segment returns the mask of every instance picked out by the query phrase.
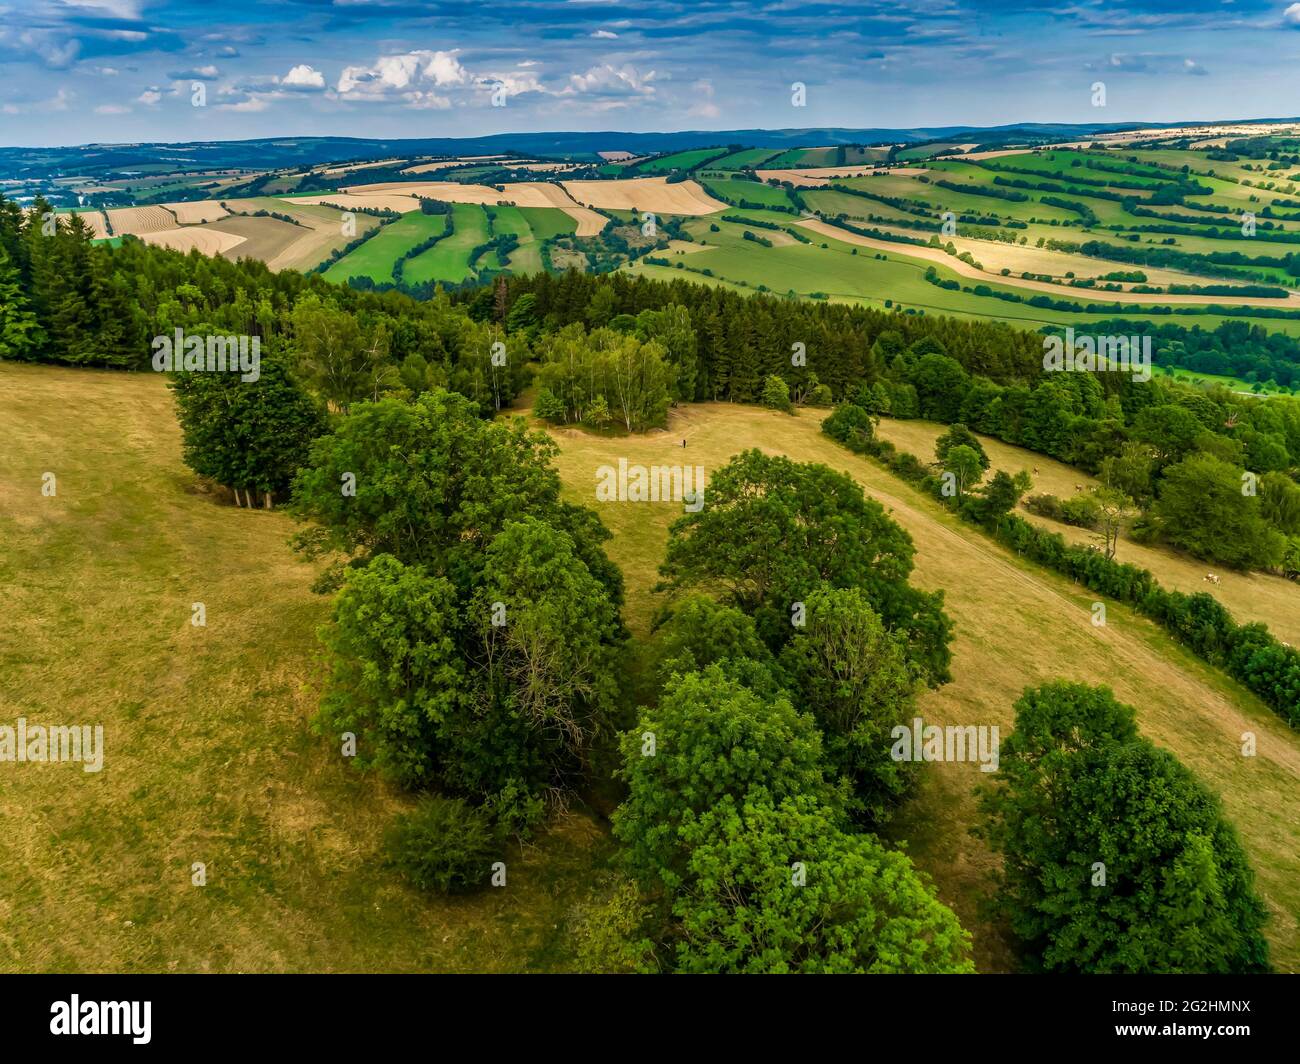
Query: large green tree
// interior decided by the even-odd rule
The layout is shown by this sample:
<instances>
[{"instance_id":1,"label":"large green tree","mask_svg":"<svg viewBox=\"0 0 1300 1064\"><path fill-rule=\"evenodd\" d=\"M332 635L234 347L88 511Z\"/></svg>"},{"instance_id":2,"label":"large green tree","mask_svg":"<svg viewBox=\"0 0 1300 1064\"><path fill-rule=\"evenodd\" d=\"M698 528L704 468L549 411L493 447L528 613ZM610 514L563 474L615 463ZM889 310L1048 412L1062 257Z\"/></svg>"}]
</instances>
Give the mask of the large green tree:
<instances>
[{"instance_id":1,"label":"large green tree","mask_svg":"<svg viewBox=\"0 0 1300 1064\"><path fill-rule=\"evenodd\" d=\"M929 683L947 679L949 623L942 611L942 595L922 593L908 584L914 550L909 536L850 477L819 464L801 464L779 456L766 456L756 449L742 452L711 476L703 509L680 518L672 525L663 572L673 587L696 586L721 590L729 602L755 616L763 638L776 648L789 638L801 603L821 586L860 587L889 627L905 634L910 656Z\"/></svg>"},{"instance_id":2,"label":"large green tree","mask_svg":"<svg viewBox=\"0 0 1300 1064\"><path fill-rule=\"evenodd\" d=\"M1133 707L1118 702L1107 688L1059 681L1026 691L1016 705L1015 731L1001 743L998 780L981 798L987 838L1004 860L998 902L1021 946L1026 965L1034 970L1093 973L1242 973L1267 969L1267 945L1260 931L1267 913L1254 891L1252 872L1234 829L1223 818L1219 801L1177 759L1138 735Z\"/></svg>"},{"instance_id":3,"label":"large green tree","mask_svg":"<svg viewBox=\"0 0 1300 1064\"><path fill-rule=\"evenodd\" d=\"M1285 537L1264 520L1259 496L1248 493L1249 482L1243 479L1243 471L1209 455L1196 453L1167 469L1159 485L1157 501L1151 509L1161 535L1169 542L1199 557L1239 568L1266 568L1280 565L1286 547Z\"/></svg>"},{"instance_id":4,"label":"large green tree","mask_svg":"<svg viewBox=\"0 0 1300 1064\"><path fill-rule=\"evenodd\" d=\"M911 725L916 679L909 668L906 645L901 637L888 631L860 588L817 590L806 601L806 622L782 651L781 664L799 706L813 715L823 735L826 760L849 790L849 809L856 820L869 825L882 822L915 781L915 764L892 759L890 731L897 725Z\"/></svg>"},{"instance_id":5,"label":"large green tree","mask_svg":"<svg viewBox=\"0 0 1300 1064\"><path fill-rule=\"evenodd\" d=\"M673 903L677 971L695 973L970 973L969 936L904 854L886 849L876 837L842 832L815 799L804 795L777 801L760 792L737 804L723 804L687 826L683 834L690 848L683 888Z\"/></svg>"},{"instance_id":6,"label":"large green tree","mask_svg":"<svg viewBox=\"0 0 1300 1064\"><path fill-rule=\"evenodd\" d=\"M271 505L277 497L285 497L293 478L306 462L313 441L325 431L325 420L315 401L299 385L279 357L265 353L260 358L258 380L244 382L238 373L193 371L174 374L171 380L183 437L183 455L187 464L196 472L232 489L238 502Z\"/></svg>"}]
</instances>

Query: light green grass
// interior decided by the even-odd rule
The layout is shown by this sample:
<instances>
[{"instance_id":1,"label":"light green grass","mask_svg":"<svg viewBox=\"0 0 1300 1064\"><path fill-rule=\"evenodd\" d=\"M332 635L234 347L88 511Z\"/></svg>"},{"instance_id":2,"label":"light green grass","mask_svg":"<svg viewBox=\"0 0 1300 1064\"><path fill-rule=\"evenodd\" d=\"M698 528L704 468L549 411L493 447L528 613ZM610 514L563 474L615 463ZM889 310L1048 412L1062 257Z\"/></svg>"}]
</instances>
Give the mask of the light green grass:
<instances>
[{"instance_id":1,"label":"light green grass","mask_svg":"<svg viewBox=\"0 0 1300 1064\"><path fill-rule=\"evenodd\" d=\"M476 247L486 242L489 237L489 224L483 207L476 204L453 204L454 232L430 249L408 261L404 269L404 277L408 283L421 283L431 281L461 282L472 276L474 272L469 262L469 254Z\"/></svg>"},{"instance_id":2,"label":"light green grass","mask_svg":"<svg viewBox=\"0 0 1300 1064\"><path fill-rule=\"evenodd\" d=\"M376 234L324 272L325 279L339 283L346 283L349 278L356 276L368 277L375 281L391 281L394 263L405 253L425 240L442 232L446 223L442 216L413 211L386 225Z\"/></svg>"}]
</instances>

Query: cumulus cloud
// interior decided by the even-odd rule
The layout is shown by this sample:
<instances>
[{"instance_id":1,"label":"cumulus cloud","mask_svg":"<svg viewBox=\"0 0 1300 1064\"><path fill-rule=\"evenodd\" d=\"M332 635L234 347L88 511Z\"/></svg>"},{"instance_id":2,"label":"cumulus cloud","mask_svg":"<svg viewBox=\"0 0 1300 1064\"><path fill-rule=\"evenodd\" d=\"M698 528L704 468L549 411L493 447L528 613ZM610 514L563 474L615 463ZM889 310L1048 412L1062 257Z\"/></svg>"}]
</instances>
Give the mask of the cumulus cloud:
<instances>
[{"instance_id":1,"label":"cumulus cloud","mask_svg":"<svg viewBox=\"0 0 1300 1064\"><path fill-rule=\"evenodd\" d=\"M1284 22L1289 25L1295 27L1300 28L1300 3L1293 3L1285 9L1282 17Z\"/></svg>"},{"instance_id":2,"label":"cumulus cloud","mask_svg":"<svg viewBox=\"0 0 1300 1064\"><path fill-rule=\"evenodd\" d=\"M396 55L382 56L370 66L355 65L346 67L340 75L337 85L337 94L346 99L380 99L425 93L431 87L442 88L469 83L470 77L458 59L456 51L436 51L421 50Z\"/></svg>"},{"instance_id":3,"label":"cumulus cloud","mask_svg":"<svg viewBox=\"0 0 1300 1064\"><path fill-rule=\"evenodd\" d=\"M150 106L158 105L162 98L162 94L160 90L155 87L151 87L140 94L137 98L138 102Z\"/></svg>"},{"instance_id":4,"label":"cumulus cloud","mask_svg":"<svg viewBox=\"0 0 1300 1064\"><path fill-rule=\"evenodd\" d=\"M309 89L323 89L325 85L324 75L307 64L300 64L293 67L284 78L280 80L280 84L290 88Z\"/></svg>"},{"instance_id":5,"label":"cumulus cloud","mask_svg":"<svg viewBox=\"0 0 1300 1064\"><path fill-rule=\"evenodd\" d=\"M570 75L566 92L603 97L649 97L655 94L654 80L657 74L652 70L642 74L631 66L615 67L607 62L589 69L586 73Z\"/></svg>"}]
</instances>

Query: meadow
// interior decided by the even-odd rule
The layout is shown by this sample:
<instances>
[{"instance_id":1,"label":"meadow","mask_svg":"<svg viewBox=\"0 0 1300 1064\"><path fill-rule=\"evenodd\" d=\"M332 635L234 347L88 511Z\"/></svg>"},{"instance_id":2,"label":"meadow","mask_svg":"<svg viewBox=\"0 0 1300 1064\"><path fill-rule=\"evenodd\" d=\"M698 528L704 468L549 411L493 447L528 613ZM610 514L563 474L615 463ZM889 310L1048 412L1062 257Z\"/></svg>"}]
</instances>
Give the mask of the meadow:
<instances>
[{"instance_id":1,"label":"meadow","mask_svg":"<svg viewBox=\"0 0 1300 1064\"><path fill-rule=\"evenodd\" d=\"M101 774L84 774L69 765L27 766L0 791L12 829L0 841L0 964L7 970L100 971L553 971L573 968L573 908L594 896L612 850L602 816L577 806L525 850L511 850L509 888L454 900L423 897L404 887L378 856L381 827L409 800L348 768L335 739L310 731L323 677L315 632L328 616L328 600L309 591L315 571L288 547L295 524L281 511L236 510L184 468L170 396L159 376L0 364L8 452L0 484L0 591L10 605L0 635L0 689L11 714L32 719L103 722L107 754ZM918 585L942 590L956 629L952 683L923 696L920 709L929 722L1011 725L1011 704L1025 686L1059 677L1106 682L1137 707L1140 726L1218 792L1244 840L1272 917L1267 932L1279 970L1300 971L1300 739L1246 692L1184 651L1155 627L1112 602L1106 628L1092 627L1090 592L1017 559L873 463L848 453L819 432L820 411L790 416L750 406L703 404L675 409L665 430L623 438L555 428L566 497L595 507L614 535L606 549L627 578L626 622L642 637L662 596L653 592L674 504L595 504L594 470L620 457L647 464L689 460L712 471L747 446L831 465L852 475L914 537ZM979 909L995 861L971 831L980 772L971 764L932 764L889 829L971 930L981 971L1012 967L1005 936ZM1240 734L1258 735L1258 757L1239 757ZM39 492L45 470L59 477L54 499ZM190 885L195 861L206 864L207 886ZM195 602L205 606L206 626L191 625Z\"/></svg>"}]
</instances>

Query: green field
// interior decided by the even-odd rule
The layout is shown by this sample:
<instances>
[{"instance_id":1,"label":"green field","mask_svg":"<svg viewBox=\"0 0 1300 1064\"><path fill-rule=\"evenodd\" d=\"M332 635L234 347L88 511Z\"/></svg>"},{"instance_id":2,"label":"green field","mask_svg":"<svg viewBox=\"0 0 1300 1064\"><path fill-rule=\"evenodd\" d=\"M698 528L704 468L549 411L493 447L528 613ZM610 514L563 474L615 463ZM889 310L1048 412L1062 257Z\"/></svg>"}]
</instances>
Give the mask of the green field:
<instances>
[{"instance_id":1,"label":"green field","mask_svg":"<svg viewBox=\"0 0 1300 1064\"><path fill-rule=\"evenodd\" d=\"M710 160L719 158L727 153L725 148L713 147L683 151L647 160L634 166L635 171L640 174L659 174L668 173L674 170L690 170Z\"/></svg>"},{"instance_id":2,"label":"green field","mask_svg":"<svg viewBox=\"0 0 1300 1064\"><path fill-rule=\"evenodd\" d=\"M983 282L993 291L1018 291L1002 277L979 283L946 267L909 254L907 244L883 250L855 246L850 242L801 229L814 242L802 245L792 238L753 226L754 234L780 243L769 248L743 238L744 225L711 218L691 220L685 229L708 248L677 259L670 267L638 261L629 271L663 279L682 276L707 283L724 283L744 290L802 297L817 295L833 300L1000 321L1033 330L1049 325L1085 326L1115 315L1132 320L1168 322L1211 329L1233 318L1213 314L1173 315L1142 313L1140 303L1117 314L1053 310L940 287L925 281L926 270L933 265L941 278L955 280L967 288ZM791 226L795 219L775 212L735 211L727 213ZM1083 305L1107 302L1080 289L1063 288L1060 297ZM1266 320L1269 329L1300 336L1300 320ZM1032 297L1043 293L1019 290Z\"/></svg>"},{"instance_id":3,"label":"green field","mask_svg":"<svg viewBox=\"0 0 1300 1064\"><path fill-rule=\"evenodd\" d=\"M483 207L476 204L452 204L454 232L430 249L408 261L404 269L404 278L409 283L415 284L432 281L462 282L475 274L468 259L474 248L488 241L490 233L488 218Z\"/></svg>"},{"instance_id":4,"label":"green field","mask_svg":"<svg viewBox=\"0 0 1300 1064\"><path fill-rule=\"evenodd\" d=\"M415 211L404 215L398 220L385 225L379 232L331 266L324 274L327 280L345 284L350 277L363 276L378 282L391 281L394 264L404 253L428 238L443 233L445 222L442 216L425 214Z\"/></svg>"},{"instance_id":5,"label":"green field","mask_svg":"<svg viewBox=\"0 0 1300 1064\"><path fill-rule=\"evenodd\" d=\"M745 149L725 155L708 163L708 169L727 170L737 170L749 168L766 168L768 161L782 153L777 149L756 149Z\"/></svg>"},{"instance_id":6,"label":"green field","mask_svg":"<svg viewBox=\"0 0 1300 1064\"><path fill-rule=\"evenodd\" d=\"M743 200L762 204L769 207L774 206L793 207L786 190L762 182L733 178L703 178L699 182L706 190L725 202L739 202Z\"/></svg>"}]
</instances>

